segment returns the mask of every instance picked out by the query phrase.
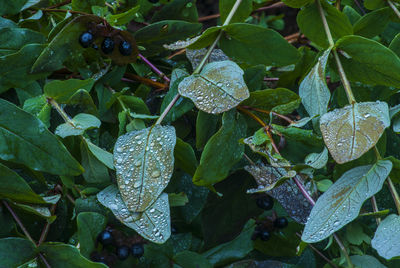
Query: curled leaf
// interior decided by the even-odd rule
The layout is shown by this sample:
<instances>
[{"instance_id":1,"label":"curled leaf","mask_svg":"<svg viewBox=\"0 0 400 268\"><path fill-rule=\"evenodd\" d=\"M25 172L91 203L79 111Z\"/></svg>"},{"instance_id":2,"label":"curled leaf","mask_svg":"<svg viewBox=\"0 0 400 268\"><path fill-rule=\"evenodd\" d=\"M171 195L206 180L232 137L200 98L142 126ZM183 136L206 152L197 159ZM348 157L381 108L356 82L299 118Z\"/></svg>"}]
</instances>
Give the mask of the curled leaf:
<instances>
[{"instance_id":1,"label":"curled leaf","mask_svg":"<svg viewBox=\"0 0 400 268\"><path fill-rule=\"evenodd\" d=\"M320 196L312 210L304 230L302 237L303 242L314 243L323 240L353 220L357 217L364 201L378 192L392 169L392 163L387 160L381 160L374 165L360 166L352 169L344 173L324 194Z\"/></svg>"},{"instance_id":2,"label":"curled leaf","mask_svg":"<svg viewBox=\"0 0 400 268\"><path fill-rule=\"evenodd\" d=\"M148 208L157 198L167 185L172 175L174 164L174 149L176 142L176 136L174 127L158 125L137 131L133 131L119 137L115 145L114 152L114 163L117 175L117 181L123 199L130 211L137 212L142 212Z\"/></svg>"},{"instance_id":3,"label":"curled leaf","mask_svg":"<svg viewBox=\"0 0 400 268\"><path fill-rule=\"evenodd\" d=\"M295 176L300 182L304 182L300 175L291 174L291 171L287 172L284 168L279 168L262 164L256 164L258 165L245 166L245 170L252 174L260 188L249 192L254 192L265 191L279 202L293 219L298 222L304 224L307 220L307 218L311 210L311 205L302 194L295 183L291 180L287 180L280 185L279 180ZM305 187L310 194L310 187L308 183ZM277 186L274 189L273 186Z\"/></svg>"},{"instance_id":4,"label":"curled leaf","mask_svg":"<svg viewBox=\"0 0 400 268\"><path fill-rule=\"evenodd\" d=\"M113 184L97 194L99 202L111 210L114 215L125 225L133 229L145 238L155 243L163 243L171 236L170 217L170 211L168 199L168 194L164 193L159 196L156 200L147 210L142 213L131 212L124 202L121 195L118 190Z\"/></svg>"},{"instance_id":5,"label":"curled leaf","mask_svg":"<svg viewBox=\"0 0 400 268\"><path fill-rule=\"evenodd\" d=\"M390 124L389 111L387 103L378 101L374 102L355 103L332 111L323 115L320 120L320 127L326 145L335 161L340 164L345 163L360 157L375 145L385 130Z\"/></svg>"},{"instance_id":6,"label":"curled leaf","mask_svg":"<svg viewBox=\"0 0 400 268\"><path fill-rule=\"evenodd\" d=\"M186 78L179 84L178 89L179 92L182 96L190 98L194 103L198 109L208 113L218 114L231 109L236 106L241 102L249 97L249 92L244 80L243 77L244 72L237 64L231 61L220 61L207 64L203 69L200 74L194 74Z\"/></svg>"}]
</instances>

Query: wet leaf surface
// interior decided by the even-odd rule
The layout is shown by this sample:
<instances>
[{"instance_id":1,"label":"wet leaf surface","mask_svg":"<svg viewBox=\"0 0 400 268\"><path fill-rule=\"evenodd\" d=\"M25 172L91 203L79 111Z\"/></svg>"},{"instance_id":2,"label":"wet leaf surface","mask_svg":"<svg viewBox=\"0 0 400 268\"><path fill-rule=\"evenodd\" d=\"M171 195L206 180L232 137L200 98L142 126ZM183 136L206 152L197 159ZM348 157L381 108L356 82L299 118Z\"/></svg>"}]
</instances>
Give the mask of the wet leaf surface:
<instances>
[{"instance_id":1,"label":"wet leaf surface","mask_svg":"<svg viewBox=\"0 0 400 268\"><path fill-rule=\"evenodd\" d=\"M343 108L337 109L323 115L320 120L320 127L325 143L334 159L337 163L345 163L358 158L364 154L376 144L386 128L390 125L389 112L387 103L378 101L374 102L356 103Z\"/></svg>"},{"instance_id":2,"label":"wet leaf surface","mask_svg":"<svg viewBox=\"0 0 400 268\"><path fill-rule=\"evenodd\" d=\"M393 214L391 214L384 219L380 224L377 229L374 237L371 242L372 247L377 250L378 254L386 259L390 259L394 257L400 256L400 216Z\"/></svg>"},{"instance_id":3,"label":"wet leaf surface","mask_svg":"<svg viewBox=\"0 0 400 268\"><path fill-rule=\"evenodd\" d=\"M203 68L200 74L195 74L186 78L179 84L178 89L179 93L183 96L191 99L195 104L197 108L207 113L218 114L231 109L236 106L241 102L249 97L249 92L243 78L244 71L235 63L231 61L221 61L208 64Z\"/></svg>"},{"instance_id":4,"label":"wet leaf surface","mask_svg":"<svg viewBox=\"0 0 400 268\"><path fill-rule=\"evenodd\" d=\"M356 167L344 173L324 194L320 196L312 210L306 225L302 236L302 240L308 243L314 243L323 240L353 220L358 216L360 209L365 200L369 198L379 191L392 168L392 163L387 160L380 160L375 165L362 166Z\"/></svg>"}]
</instances>

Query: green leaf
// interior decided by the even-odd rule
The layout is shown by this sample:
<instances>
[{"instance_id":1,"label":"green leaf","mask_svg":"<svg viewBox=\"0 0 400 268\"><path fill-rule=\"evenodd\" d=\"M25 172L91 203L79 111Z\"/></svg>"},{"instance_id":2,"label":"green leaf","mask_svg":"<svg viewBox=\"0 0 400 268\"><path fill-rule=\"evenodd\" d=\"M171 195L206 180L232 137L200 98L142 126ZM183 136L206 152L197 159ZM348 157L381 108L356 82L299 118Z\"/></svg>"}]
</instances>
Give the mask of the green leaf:
<instances>
[{"instance_id":1,"label":"green leaf","mask_svg":"<svg viewBox=\"0 0 400 268\"><path fill-rule=\"evenodd\" d=\"M400 216L393 214L391 214L384 219L379 225L371 242L372 247L377 250L378 254L382 257L388 260L396 257L400 256L400 243L399 245L400 237Z\"/></svg>"},{"instance_id":2,"label":"green leaf","mask_svg":"<svg viewBox=\"0 0 400 268\"><path fill-rule=\"evenodd\" d=\"M92 115L83 113L81 113L77 115L71 120L74 125L73 126L70 122L64 123L58 126L55 131L55 134L63 138L70 136L76 136L83 135L83 134L86 130L95 128L99 128L101 124L100 120L96 117Z\"/></svg>"},{"instance_id":3,"label":"green leaf","mask_svg":"<svg viewBox=\"0 0 400 268\"><path fill-rule=\"evenodd\" d=\"M380 263L379 260L372 256L368 255L361 255L363 256L358 255L354 255L349 257L353 265L357 266L355 267L370 268L386 268L386 266Z\"/></svg>"},{"instance_id":4,"label":"green leaf","mask_svg":"<svg viewBox=\"0 0 400 268\"><path fill-rule=\"evenodd\" d=\"M179 93L183 96L191 99L199 110L209 113L218 114L226 111L238 105L242 101L249 97L249 92L243 78L243 71L237 64L231 61L220 61L207 64L202 70L200 74L194 74L182 80L178 87Z\"/></svg>"},{"instance_id":5,"label":"green leaf","mask_svg":"<svg viewBox=\"0 0 400 268\"><path fill-rule=\"evenodd\" d=\"M182 251L175 255L173 259L176 264L186 268L212 268L213 266L209 263L207 259L201 255L195 252L184 250L186 251Z\"/></svg>"},{"instance_id":6,"label":"green leaf","mask_svg":"<svg viewBox=\"0 0 400 268\"><path fill-rule=\"evenodd\" d=\"M307 4L314 2L311 0L283 0L282 2L286 4L284 5L294 8L300 8L306 5Z\"/></svg>"},{"instance_id":7,"label":"green leaf","mask_svg":"<svg viewBox=\"0 0 400 268\"><path fill-rule=\"evenodd\" d=\"M247 125L243 117L234 111L224 113L222 120L222 126L217 133L212 136L207 143L201 156L200 163L193 177L193 182L197 185L203 186L206 185L211 185L225 179L228 175L231 168L241 159L244 152L244 145L239 144L239 139L243 138L246 134Z\"/></svg>"},{"instance_id":8,"label":"green leaf","mask_svg":"<svg viewBox=\"0 0 400 268\"><path fill-rule=\"evenodd\" d=\"M4 92L10 88L22 88L30 84L35 80L46 77L49 73L38 73L34 74L30 73L31 67L46 45L36 44L28 44L16 53L7 55L0 58L0 93Z\"/></svg>"},{"instance_id":9,"label":"green leaf","mask_svg":"<svg viewBox=\"0 0 400 268\"><path fill-rule=\"evenodd\" d=\"M137 44L146 48L146 51L142 52L148 55L156 55L160 52L165 50L163 46L165 44L169 44L175 42L179 40L184 40L197 34L201 29L202 25L198 23L191 23L183 21L173 20L165 20L163 21L157 22L142 28L135 32L134 36L137 42Z\"/></svg>"},{"instance_id":10,"label":"green leaf","mask_svg":"<svg viewBox=\"0 0 400 268\"><path fill-rule=\"evenodd\" d=\"M187 48L192 49L200 49L208 46L212 44L216 39L221 29L225 29L227 27L223 26L213 26L215 27L210 27L205 30L200 36L195 37L191 40L190 41L190 45L187 46Z\"/></svg>"},{"instance_id":11,"label":"green leaf","mask_svg":"<svg viewBox=\"0 0 400 268\"><path fill-rule=\"evenodd\" d=\"M215 133L217 129L217 125L219 118L219 116L214 115L199 111L197 115L196 124L196 146L198 150L202 150L211 136Z\"/></svg>"},{"instance_id":12,"label":"green leaf","mask_svg":"<svg viewBox=\"0 0 400 268\"><path fill-rule=\"evenodd\" d=\"M91 13L91 7L94 6L104 6L105 4L105 0L72 0L71 2L71 6L73 10L78 11L82 11L87 13Z\"/></svg>"},{"instance_id":13,"label":"green leaf","mask_svg":"<svg viewBox=\"0 0 400 268\"><path fill-rule=\"evenodd\" d=\"M106 217L98 213L94 212L83 212L78 214L77 219L77 227L78 237L80 245L80 252L84 257L89 258L91 253L96 249L95 244L96 246L97 237L99 233L103 231L106 226L107 222Z\"/></svg>"},{"instance_id":14,"label":"green leaf","mask_svg":"<svg viewBox=\"0 0 400 268\"><path fill-rule=\"evenodd\" d=\"M303 33L312 41L318 45L324 48L328 48L329 44L325 32L321 17L316 4L312 3L304 8L298 13L297 18L297 23L300 30ZM333 39L336 40L343 36L353 34L353 28L347 16L331 5L325 1L321 1L322 6L324 10L325 16L331 32Z\"/></svg>"},{"instance_id":15,"label":"green leaf","mask_svg":"<svg viewBox=\"0 0 400 268\"><path fill-rule=\"evenodd\" d=\"M399 58L400 56L400 34L397 34L393 39L390 44L389 47L389 49L393 51Z\"/></svg>"},{"instance_id":16,"label":"green leaf","mask_svg":"<svg viewBox=\"0 0 400 268\"><path fill-rule=\"evenodd\" d=\"M24 103L23 107L23 111L24 110L39 118L46 126L49 129L50 125L51 106L44 95L39 95L39 96L27 99Z\"/></svg>"},{"instance_id":17,"label":"green leaf","mask_svg":"<svg viewBox=\"0 0 400 268\"><path fill-rule=\"evenodd\" d=\"M106 151L90 142L89 140L85 139L86 145L87 143L88 148L93 155L100 161L110 169L114 169L113 160L113 155L107 151Z\"/></svg>"},{"instance_id":18,"label":"green leaf","mask_svg":"<svg viewBox=\"0 0 400 268\"><path fill-rule=\"evenodd\" d=\"M5 27L0 29L0 40L2 40L2 43L0 47L0 55L3 56L9 54L15 53L19 50L24 46L28 44L36 43L37 44L41 44L45 42L45 37L40 33L29 29L12 27Z\"/></svg>"},{"instance_id":19,"label":"green leaf","mask_svg":"<svg viewBox=\"0 0 400 268\"><path fill-rule=\"evenodd\" d=\"M98 201L106 207L110 209L117 219L130 228L134 229L138 234L155 243L161 244L168 240L171 234L170 217L170 211L168 199L168 194L164 193L159 196L143 213L131 212L123 201L121 194L116 186L112 185L97 194Z\"/></svg>"},{"instance_id":20,"label":"green leaf","mask_svg":"<svg viewBox=\"0 0 400 268\"><path fill-rule=\"evenodd\" d=\"M0 174L2 174L0 178L0 196L3 198L8 198L16 202L43 204L47 203L43 198L35 193L22 177L20 177L17 173L5 166L0 163Z\"/></svg>"},{"instance_id":21,"label":"green leaf","mask_svg":"<svg viewBox=\"0 0 400 268\"><path fill-rule=\"evenodd\" d=\"M347 5L343 8L343 12L349 19L349 20L353 26L362 16L355 10L355 9L348 5Z\"/></svg>"},{"instance_id":22,"label":"green leaf","mask_svg":"<svg viewBox=\"0 0 400 268\"><path fill-rule=\"evenodd\" d=\"M387 6L386 5L385 1L381 0L366 0L364 1L364 5L367 9L372 10L374 10L380 8Z\"/></svg>"},{"instance_id":23,"label":"green leaf","mask_svg":"<svg viewBox=\"0 0 400 268\"><path fill-rule=\"evenodd\" d=\"M65 103L80 89L84 89L90 91L93 86L95 81L92 78L84 80L75 79L61 80L54 80L48 83L44 87L44 92L46 96L52 98L56 101L60 103Z\"/></svg>"},{"instance_id":24,"label":"green leaf","mask_svg":"<svg viewBox=\"0 0 400 268\"><path fill-rule=\"evenodd\" d=\"M255 225L255 220L249 220L243 228L242 232L233 240L215 247L201 254L206 258L213 266L217 266L221 265L240 259L244 257L253 250L253 244L251 238L254 231Z\"/></svg>"},{"instance_id":25,"label":"green leaf","mask_svg":"<svg viewBox=\"0 0 400 268\"><path fill-rule=\"evenodd\" d=\"M299 96L291 90L283 88L276 88L274 89L269 89L254 91L250 93L250 97L246 100L241 103L241 105L265 110L270 111L274 111L281 114L288 114L294 111L298 106L300 102Z\"/></svg>"},{"instance_id":26,"label":"green leaf","mask_svg":"<svg viewBox=\"0 0 400 268\"><path fill-rule=\"evenodd\" d=\"M175 0L171 1L165 5L158 11L155 12L151 20L152 23L159 21L166 20L179 20L191 22L195 23L198 22L198 14L196 6L196 0Z\"/></svg>"},{"instance_id":27,"label":"green leaf","mask_svg":"<svg viewBox=\"0 0 400 268\"><path fill-rule=\"evenodd\" d=\"M251 14L253 6L252 7L253 1L251 0L246 0L242 1L231 19L230 23L241 22L246 21L244 20ZM219 3L220 18L222 23L224 23L226 19L232 8L236 2L236 0L220 0Z\"/></svg>"},{"instance_id":28,"label":"green leaf","mask_svg":"<svg viewBox=\"0 0 400 268\"><path fill-rule=\"evenodd\" d=\"M172 207L181 207L186 205L189 201L187 195L183 192L179 193L170 193L168 194L169 206Z\"/></svg>"},{"instance_id":29,"label":"green leaf","mask_svg":"<svg viewBox=\"0 0 400 268\"><path fill-rule=\"evenodd\" d=\"M377 42L373 40L357 36L347 36L340 39L335 45L346 53L346 58L342 56L340 57L346 74L350 81L356 81L372 85L381 85L399 87L400 85L400 59L394 52Z\"/></svg>"},{"instance_id":30,"label":"green leaf","mask_svg":"<svg viewBox=\"0 0 400 268\"><path fill-rule=\"evenodd\" d=\"M223 35L220 41L220 47L225 53L229 57L239 62L243 62L252 65L262 64L268 66L285 66L296 63L300 59L300 55L296 48L291 45L277 32L271 29L267 29L261 26L242 23L234 23L224 27L225 35Z\"/></svg>"},{"instance_id":31,"label":"green leaf","mask_svg":"<svg viewBox=\"0 0 400 268\"><path fill-rule=\"evenodd\" d=\"M187 143L182 140L183 139L177 138L176 145L174 151L175 162L176 166L192 176L193 176L195 172L198 165L198 161L197 160L193 149L190 144Z\"/></svg>"},{"instance_id":32,"label":"green leaf","mask_svg":"<svg viewBox=\"0 0 400 268\"><path fill-rule=\"evenodd\" d=\"M321 150L323 145L322 141L322 137L316 135L312 130L307 130L295 127L284 127L280 125L271 124L272 128L272 129L276 131L277 133L282 134L289 140L291 139L304 144L315 147L321 147Z\"/></svg>"},{"instance_id":33,"label":"green leaf","mask_svg":"<svg viewBox=\"0 0 400 268\"><path fill-rule=\"evenodd\" d=\"M135 7L134 7L125 12L113 15L108 15L106 16L106 20L113 26L119 26L124 25L128 23L133 19L139 16L137 12L139 11L140 7L141 6L137 6Z\"/></svg>"},{"instance_id":34,"label":"green leaf","mask_svg":"<svg viewBox=\"0 0 400 268\"><path fill-rule=\"evenodd\" d=\"M362 205L366 200L375 194L381 189L384 182L392 169L392 163L387 160L380 160L372 166L362 166L356 167L346 172L324 193L320 196L312 210L302 235L302 240L308 243L314 243L323 240L347 224L355 219L358 215ZM384 244L388 245L387 240Z\"/></svg>"},{"instance_id":35,"label":"green leaf","mask_svg":"<svg viewBox=\"0 0 400 268\"><path fill-rule=\"evenodd\" d=\"M114 160L117 176L117 181L123 199L130 211L143 212L156 200L168 183L172 175L174 164L174 149L176 142L176 136L174 127L155 125L155 126L140 130L131 132L119 137L114 148Z\"/></svg>"},{"instance_id":36,"label":"green leaf","mask_svg":"<svg viewBox=\"0 0 400 268\"><path fill-rule=\"evenodd\" d=\"M83 140L80 145L81 157L81 163L85 171L82 175L88 183L105 183L110 181L110 176L109 176L107 167L90 151L89 146L85 140Z\"/></svg>"},{"instance_id":37,"label":"green leaf","mask_svg":"<svg viewBox=\"0 0 400 268\"><path fill-rule=\"evenodd\" d=\"M0 267L16 267L26 262L35 257L36 253L35 245L30 241L26 239L14 237L0 239Z\"/></svg>"},{"instance_id":38,"label":"green leaf","mask_svg":"<svg viewBox=\"0 0 400 268\"><path fill-rule=\"evenodd\" d=\"M299 95L306 110L311 117L318 115L322 115L326 113L330 98L330 91L327 85L325 75L326 67L328 59L331 49L327 49L318 59L318 61L315 65L303 80L300 84L299 89Z\"/></svg>"},{"instance_id":39,"label":"green leaf","mask_svg":"<svg viewBox=\"0 0 400 268\"><path fill-rule=\"evenodd\" d=\"M390 22L390 17L391 11L388 7L376 10L365 15L354 24L354 35L362 36L367 38L371 38L382 33Z\"/></svg>"},{"instance_id":40,"label":"green leaf","mask_svg":"<svg viewBox=\"0 0 400 268\"><path fill-rule=\"evenodd\" d=\"M34 170L42 171L53 174L62 175L70 175L74 176L82 173L82 168L76 160L71 155L64 146L52 133L48 131L45 125L37 118L19 108L13 104L0 98L0 137L0 158L4 160L23 164Z\"/></svg>"},{"instance_id":41,"label":"green leaf","mask_svg":"<svg viewBox=\"0 0 400 268\"><path fill-rule=\"evenodd\" d=\"M340 164L359 158L376 144L386 128L390 126L389 110L387 103L378 101L372 102L356 103L352 105L345 106L344 108L336 109L323 115L320 120L320 127L324 141L335 161Z\"/></svg>"},{"instance_id":42,"label":"green leaf","mask_svg":"<svg viewBox=\"0 0 400 268\"><path fill-rule=\"evenodd\" d=\"M13 1L1 1L0 4L0 16L7 15L14 15L30 7L35 5L41 1L39 0L17 0Z\"/></svg>"},{"instance_id":43,"label":"green leaf","mask_svg":"<svg viewBox=\"0 0 400 268\"><path fill-rule=\"evenodd\" d=\"M53 242L48 242L42 244L39 248L40 252L44 254L46 259L51 266L51 267L64 268L68 268L72 267L77 268L103 268L108 267L103 264L90 261L82 256L77 248L71 245L61 243Z\"/></svg>"},{"instance_id":44,"label":"green leaf","mask_svg":"<svg viewBox=\"0 0 400 268\"><path fill-rule=\"evenodd\" d=\"M326 147L324 147L323 151L320 153L312 153L306 156L304 163L306 164L312 167L312 168L319 169L323 168L327 164L328 158L328 151Z\"/></svg>"}]
</instances>

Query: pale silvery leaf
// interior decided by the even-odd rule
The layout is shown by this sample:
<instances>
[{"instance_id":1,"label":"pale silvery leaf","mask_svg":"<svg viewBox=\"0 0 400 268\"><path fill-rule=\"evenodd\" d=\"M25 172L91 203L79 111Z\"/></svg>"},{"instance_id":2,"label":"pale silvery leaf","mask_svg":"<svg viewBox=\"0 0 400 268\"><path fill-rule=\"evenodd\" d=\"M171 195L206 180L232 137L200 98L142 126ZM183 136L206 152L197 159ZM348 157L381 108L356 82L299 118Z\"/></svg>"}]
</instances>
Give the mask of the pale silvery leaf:
<instances>
[{"instance_id":1,"label":"pale silvery leaf","mask_svg":"<svg viewBox=\"0 0 400 268\"><path fill-rule=\"evenodd\" d=\"M372 196L380 190L385 180L389 174L392 168L392 162L385 160L381 160L376 163L377 164L357 167L347 171L323 194L320 196L312 210L304 230L302 237L303 242L312 243L318 242L326 238L356 218L364 201Z\"/></svg>"},{"instance_id":2,"label":"pale silvery leaf","mask_svg":"<svg viewBox=\"0 0 400 268\"><path fill-rule=\"evenodd\" d=\"M267 193L277 200L284 208L291 217L296 221L303 224L307 221L307 218L311 210L311 205L302 194L295 183L291 180L286 180L284 183L272 189L267 191ZM283 177L288 175L288 173L284 168L280 168L259 164L255 165L245 166L244 169L250 173L255 179L260 189L267 188L275 183ZM310 183L304 186L311 195ZM300 175L296 175L296 178L303 183L303 179Z\"/></svg>"},{"instance_id":3,"label":"pale silvery leaf","mask_svg":"<svg viewBox=\"0 0 400 268\"><path fill-rule=\"evenodd\" d=\"M193 70L194 68L195 70L207 52L207 49L203 48L201 49L186 49L186 56L189 60L191 62ZM207 60L207 63L219 61L224 61L229 60L229 57L225 55L223 51L220 49L213 49L212 53L211 54Z\"/></svg>"},{"instance_id":4,"label":"pale silvery leaf","mask_svg":"<svg viewBox=\"0 0 400 268\"><path fill-rule=\"evenodd\" d=\"M304 106L309 115L312 117L316 115L322 115L326 113L328 105L330 98L330 92L326 82L325 76L325 72L326 66L331 49L329 48L320 56L316 64L302 81L299 87L299 95Z\"/></svg>"},{"instance_id":5,"label":"pale silvery leaf","mask_svg":"<svg viewBox=\"0 0 400 268\"><path fill-rule=\"evenodd\" d=\"M76 136L81 135L86 131L84 130L95 128L99 128L101 124L101 121L96 117L90 114L81 113L77 115L70 121L74 124L68 123L70 122L64 123L62 124L57 127L55 131L55 134L63 138L67 137L68 136Z\"/></svg>"},{"instance_id":6,"label":"pale silvery leaf","mask_svg":"<svg viewBox=\"0 0 400 268\"><path fill-rule=\"evenodd\" d=\"M117 219L130 228L134 229L139 234L143 237L155 243L163 243L171 236L170 217L170 210L168 200L168 194L164 193L159 196L156 200L146 211L139 213L132 212L127 208L117 187L112 185L97 194L98 201L106 207L110 209Z\"/></svg>"},{"instance_id":7,"label":"pale silvery leaf","mask_svg":"<svg viewBox=\"0 0 400 268\"><path fill-rule=\"evenodd\" d=\"M169 44L165 44L162 46L166 49L171 50L176 50L185 48L190 45L197 41L201 36L201 35L191 38L186 39L188 40L179 40L173 43Z\"/></svg>"},{"instance_id":8,"label":"pale silvery leaf","mask_svg":"<svg viewBox=\"0 0 400 268\"><path fill-rule=\"evenodd\" d=\"M371 102L355 103L332 111L323 115L320 120L320 128L326 145L335 161L340 164L345 163L360 157L375 145L387 127L390 126L389 111L387 103L378 101L376 102Z\"/></svg>"},{"instance_id":9,"label":"pale silvery leaf","mask_svg":"<svg viewBox=\"0 0 400 268\"><path fill-rule=\"evenodd\" d=\"M316 114L315 116L309 117L305 117L288 125L288 127L297 127L299 128L304 126L313 119L317 117Z\"/></svg>"},{"instance_id":10,"label":"pale silvery leaf","mask_svg":"<svg viewBox=\"0 0 400 268\"><path fill-rule=\"evenodd\" d=\"M386 266L380 263L375 257L368 255L354 255L349 257L352 263L355 267L366 268L386 268Z\"/></svg>"},{"instance_id":11,"label":"pale silvery leaf","mask_svg":"<svg viewBox=\"0 0 400 268\"><path fill-rule=\"evenodd\" d=\"M167 185L172 175L174 164L174 149L176 142L176 136L174 127L168 126L155 125L155 126L140 130L131 132L119 137L115 145L114 152L114 163L116 171L118 185L123 199L128 209L134 212L142 212L148 208L156 199Z\"/></svg>"},{"instance_id":12,"label":"pale silvery leaf","mask_svg":"<svg viewBox=\"0 0 400 268\"><path fill-rule=\"evenodd\" d=\"M378 254L388 260L392 258L400 256L400 215L391 214L384 219L379 225L371 242L372 247L377 250Z\"/></svg>"},{"instance_id":13,"label":"pale silvery leaf","mask_svg":"<svg viewBox=\"0 0 400 268\"><path fill-rule=\"evenodd\" d=\"M241 102L249 97L249 92L247 87L243 78L243 70L235 63L231 61L221 61L209 63L205 66L200 74L194 74L186 78L179 84L178 89L179 93L183 96L189 98L193 101L197 108L207 113L218 114L231 109L236 106Z\"/></svg>"},{"instance_id":14,"label":"pale silvery leaf","mask_svg":"<svg viewBox=\"0 0 400 268\"><path fill-rule=\"evenodd\" d=\"M312 167L312 168L319 169L324 168L328 160L328 151L326 147L324 147L324 150L320 153L312 153L306 156L305 160L305 164L306 164Z\"/></svg>"}]
</instances>

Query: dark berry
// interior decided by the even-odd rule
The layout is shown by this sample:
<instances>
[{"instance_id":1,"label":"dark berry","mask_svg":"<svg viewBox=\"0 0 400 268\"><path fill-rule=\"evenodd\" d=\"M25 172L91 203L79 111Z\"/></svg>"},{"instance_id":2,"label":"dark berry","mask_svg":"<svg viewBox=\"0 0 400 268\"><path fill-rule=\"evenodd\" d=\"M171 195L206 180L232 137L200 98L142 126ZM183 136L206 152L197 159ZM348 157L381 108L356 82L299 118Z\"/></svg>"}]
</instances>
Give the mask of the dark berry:
<instances>
[{"instance_id":1,"label":"dark berry","mask_svg":"<svg viewBox=\"0 0 400 268\"><path fill-rule=\"evenodd\" d=\"M104 54L109 54L113 52L114 48L114 43L113 39L112 39L108 37L106 37L103 41L101 47L102 50Z\"/></svg>"},{"instance_id":2,"label":"dark berry","mask_svg":"<svg viewBox=\"0 0 400 268\"><path fill-rule=\"evenodd\" d=\"M113 243L113 238L111 232L107 231L109 230L105 230L101 232L98 236L98 241L105 246L108 245L109 245Z\"/></svg>"},{"instance_id":3,"label":"dark berry","mask_svg":"<svg viewBox=\"0 0 400 268\"><path fill-rule=\"evenodd\" d=\"M144 248L142 244L133 244L131 249L132 255L136 258L140 258L144 253Z\"/></svg>"},{"instance_id":4,"label":"dark berry","mask_svg":"<svg viewBox=\"0 0 400 268\"><path fill-rule=\"evenodd\" d=\"M259 230L255 230L251 237L251 240L256 240L260 235L260 231Z\"/></svg>"},{"instance_id":5,"label":"dark berry","mask_svg":"<svg viewBox=\"0 0 400 268\"><path fill-rule=\"evenodd\" d=\"M87 48L92 44L93 40L94 39L92 34L89 32L84 32L80 35L79 39L79 43L80 43L82 47Z\"/></svg>"},{"instance_id":6,"label":"dark berry","mask_svg":"<svg viewBox=\"0 0 400 268\"><path fill-rule=\"evenodd\" d=\"M267 195L263 195L263 196L257 198L256 203L259 208L266 210L271 210L273 207L274 203L272 198L271 197Z\"/></svg>"},{"instance_id":7,"label":"dark berry","mask_svg":"<svg viewBox=\"0 0 400 268\"><path fill-rule=\"evenodd\" d=\"M270 239L270 233L266 230L262 230L264 231L260 232L259 236L261 240L266 241Z\"/></svg>"},{"instance_id":8,"label":"dark berry","mask_svg":"<svg viewBox=\"0 0 400 268\"><path fill-rule=\"evenodd\" d=\"M158 3L160 1L158 0L148 0L149 2L154 3Z\"/></svg>"},{"instance_id":9,"label":"dark berry","mask_svg":"<svg viewBox=\"0 0 400 268\"><path fill-rule=\"evenodd\" d=\"M275 227L280 228L286 228L284 227L288 226L288 222L286 218L284 217L280 217L276 219L275 218L274 225Z\"/></svg>"},{"instance_id":10,"label":"dark berry","mask_svg":"<svg viewBox=\"0 0 400 268\"><path fill-rule=\"evenodd\" d=\"M119 46L119 50L122 55L127 56L131 55L132 51L132 47L130 43L126 41L122 41L124 42L121 42Z\"/></svg>"},{"instance_id":11,"label":"dark berry","mask_svg":"<svg viewBox=\"0 0 400 268\"><path fill-rule=\"evenodd\" d=\"M124 260L128 258L130 253L130 248L127 246L123 245L119 247L117 247L116 252L117 255L120 260Z\"/></svg>"}]
</instances>

